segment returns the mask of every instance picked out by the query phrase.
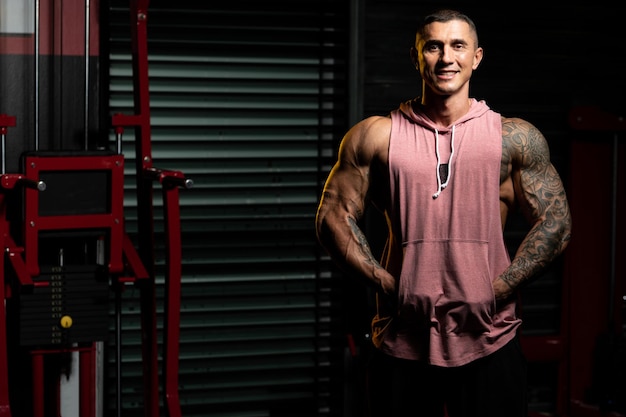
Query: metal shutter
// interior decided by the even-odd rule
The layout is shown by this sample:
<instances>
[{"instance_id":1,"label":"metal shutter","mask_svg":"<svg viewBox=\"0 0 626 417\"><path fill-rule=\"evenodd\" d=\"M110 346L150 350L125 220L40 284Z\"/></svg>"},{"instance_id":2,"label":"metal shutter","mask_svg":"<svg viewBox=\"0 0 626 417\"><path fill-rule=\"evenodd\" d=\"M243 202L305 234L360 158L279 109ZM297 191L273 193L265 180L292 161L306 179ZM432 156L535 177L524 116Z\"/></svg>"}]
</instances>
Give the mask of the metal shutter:
<instances>
[{"instance_id":1,"label":"metal shutter","mask_svg":"<svg viewBox=\"0 0 626 417\"><path fill-rule=\"evenodd\" d=\"M216 2L183 0L150 2L148 16L148 41L153 154L156 167L183 171L194 183L194 188L180 192L183 263L180 346L180 397L183 416L330 416L340 405L341 371L343 332L335 298L338 294L331 263L320 251L314 235L314 218L322 182L334 159L337 140L345 132L347 111L345 81L347 52L348 2L315 0L293 2L275 1ZM109 113L132 113L132 78L127 1L111 0L107 6L109 37ZM142 415L141 351L138 291L130 289L123 292L122 339L122 400L125 417ZM135 233L137 214L130 171L127 189L127 231ZM115 394L113 354L107 365L107 407L111 413ZM125 133L123 148L129 170L133 165L133 134ZM163 249L161 225L155 225L157 262ZM160 219L160 201L155 198L155 218ZM162 283L163 272L157 263L157 284ZM162 286L157 286L157 298L162 299Z\"/></svg>"}]
</instances>

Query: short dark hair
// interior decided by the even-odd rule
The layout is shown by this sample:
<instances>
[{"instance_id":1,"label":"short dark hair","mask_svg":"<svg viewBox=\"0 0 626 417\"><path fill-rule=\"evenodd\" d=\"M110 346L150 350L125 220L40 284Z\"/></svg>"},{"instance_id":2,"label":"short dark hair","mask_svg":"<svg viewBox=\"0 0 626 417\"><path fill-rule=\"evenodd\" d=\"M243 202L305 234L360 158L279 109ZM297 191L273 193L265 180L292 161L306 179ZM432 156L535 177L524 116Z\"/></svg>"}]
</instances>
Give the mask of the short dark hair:
<instances>
[{"instance_id":1,"label":"short dark hair","mask_svg":"<svg viewBox=\"0 0 626 417\"><path fill-rule=\"evenodd\" d=\"M424 36L424 30L427 25L434 22L446 22L454 20L460 20L466 22L469 26L474 35L476 47L479 45L478 40L477 28L473 20L465 14L457 10L449 9L439 9L432 12L425 17L424 18L419 25L417 30L416 35L419 38Z\"/></svg>"}]
</instances>

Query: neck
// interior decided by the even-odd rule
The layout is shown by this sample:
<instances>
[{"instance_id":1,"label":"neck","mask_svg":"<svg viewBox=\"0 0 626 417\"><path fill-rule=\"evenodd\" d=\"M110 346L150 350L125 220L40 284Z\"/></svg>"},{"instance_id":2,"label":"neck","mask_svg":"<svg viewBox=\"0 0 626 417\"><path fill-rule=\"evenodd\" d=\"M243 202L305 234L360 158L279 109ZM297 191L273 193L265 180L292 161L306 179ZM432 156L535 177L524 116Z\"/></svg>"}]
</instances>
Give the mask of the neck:
<instances>
[{"instance_id":1,"label":"neck","mask_svg":"<svg viewBox=\"0 0 626 417\"><path fill-rule=\"evenodd\" d=\"M467 96L439 96L429 97L425 94L421 100L421 105L424 112L431 120L439 125L446 127L466 114L469 110L471 106L471 99Z\"/></svg>"}]
</instances>

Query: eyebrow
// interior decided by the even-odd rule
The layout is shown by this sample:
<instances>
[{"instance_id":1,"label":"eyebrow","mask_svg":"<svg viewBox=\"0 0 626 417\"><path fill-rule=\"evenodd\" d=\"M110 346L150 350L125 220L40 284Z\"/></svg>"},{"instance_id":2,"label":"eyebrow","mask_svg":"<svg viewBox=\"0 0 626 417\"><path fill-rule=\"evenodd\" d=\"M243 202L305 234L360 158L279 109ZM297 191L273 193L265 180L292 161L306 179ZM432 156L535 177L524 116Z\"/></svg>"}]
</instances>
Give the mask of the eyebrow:
<instances>
[{"instance_id":1,"label":"eyebrow","mask_svg":"<svg viewBox=\"0 0 626 417\"><path fill-rule=\"evenodd\" d=\"M465 46L469 46L469 42L465 39L461 38L457 38L455 39L451 39L449 43L452 45L461 44Z\"/></svg>"}]
</instances>

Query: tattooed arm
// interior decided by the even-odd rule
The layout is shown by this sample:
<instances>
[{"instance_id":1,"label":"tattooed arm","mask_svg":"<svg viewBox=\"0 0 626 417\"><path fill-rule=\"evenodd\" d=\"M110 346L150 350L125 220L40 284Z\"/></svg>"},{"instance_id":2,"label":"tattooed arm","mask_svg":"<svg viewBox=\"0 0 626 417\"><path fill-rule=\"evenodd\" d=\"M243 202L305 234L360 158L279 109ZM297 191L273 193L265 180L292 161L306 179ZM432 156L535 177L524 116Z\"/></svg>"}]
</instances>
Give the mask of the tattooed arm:
<instances>
[{"instance_id":1,"label":"tattooed arm","mask_svg":"<svg viewBox=\"0 0 626 417\"><path fill-rule=\"evenodd\" d=\"M387 157L391 124L390 119L382 117L371 117L355 125L344 137L340 146L338 160L329 175L325 185L316 216L316 230L319 241L339 267L348 273L364 279L375 287L387 294L395 293L395 279L375 259L365 236L358 224L364 213L368 197L371 193L378 194L379 190L369 189L381 180L375 176L384 172L379 168L387 163Z\"/></svg>"},{"instance_id":2,"label":"tattooed arm","mask_svg":"<svg viewBox=\"0 0 626 417\"><path fill-rule=\"evenodd\" d=\"M520 119L503 119L503 148L501 182L501 200L512 200L521 207L522 212L532 227L521 243L510 265L494 283L494 290L497 299L506 299L519 285L543 271L566 247L570 239L571 227L571 217L565 191L558 173L550 161L549 149L545 138L532 124Z\"/></svg>"}]
</instances>

